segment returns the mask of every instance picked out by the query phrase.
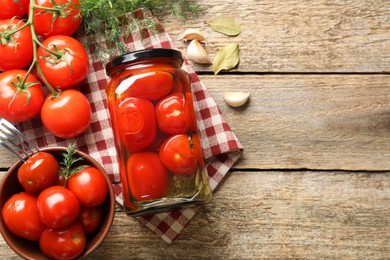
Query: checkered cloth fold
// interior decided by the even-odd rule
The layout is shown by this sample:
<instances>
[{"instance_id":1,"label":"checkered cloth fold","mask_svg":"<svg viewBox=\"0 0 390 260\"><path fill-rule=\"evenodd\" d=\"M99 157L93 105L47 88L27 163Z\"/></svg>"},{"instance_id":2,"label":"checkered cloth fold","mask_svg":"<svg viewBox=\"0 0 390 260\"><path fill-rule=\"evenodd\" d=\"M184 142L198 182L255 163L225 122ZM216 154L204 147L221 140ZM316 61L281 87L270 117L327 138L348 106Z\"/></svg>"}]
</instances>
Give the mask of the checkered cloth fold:
<instances>
[{"instance_id":1,"label":"checkered cloth fold","mask_svg":"<svg viewBox=\"0 0 390 260\"><path fill-rule=\"evenodd\" d=\"M117 153L115 147L105 92L105 88L109 80L106 75L103 62L92 58L93 44L87 48L91 62L89 76L80 89L87 97L91 103L92 109L92 121L90 127L82 135L72 139L63 139L55 137L44 128L39 118L18 124L18 128L31 140L40 147L51 146L65 146L76 141L79 149L89 154L103 166L109 175L113 184L117 202L123 206L122 189L119 174L119 168L117 162ZM214 190L240 156L243 148L225 120L214 100L189 64L185 62L182 67L190 74L192 81L191 87L194 94L197 117L209 178L210 186ZM200 207L181 209L174 209L168 212L154 214L138 217L139 221L143 223L170 244L182 231ZM175 48L172 40L154 16L158 31L153 31L134 29L129 37L124 37L124 41L129 51L156 48ZM104 42L104 35L97 36L81 36L77 38L86 45L92 39ZM152 16L148 11L141 10L136 13L138 19ZM86 37L90 37L88 42Z\"/></svg>"}]
</instances>

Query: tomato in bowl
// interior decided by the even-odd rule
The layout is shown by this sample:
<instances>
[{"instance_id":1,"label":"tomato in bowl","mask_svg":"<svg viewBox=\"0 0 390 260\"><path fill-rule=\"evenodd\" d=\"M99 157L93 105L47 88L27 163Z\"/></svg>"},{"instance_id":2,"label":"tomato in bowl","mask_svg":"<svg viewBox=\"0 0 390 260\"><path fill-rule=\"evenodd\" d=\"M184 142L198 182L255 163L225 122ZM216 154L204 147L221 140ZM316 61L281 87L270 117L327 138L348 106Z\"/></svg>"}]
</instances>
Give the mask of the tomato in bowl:
<instances>
[{"instance_id":1,"label":"tomato in bowl","mask_svg":"<svg viewBox=\"0 0 390 260\"><path fill-rule=\"evenodd\" d=\"M96 249L105 239L112 225L115 213L115 200L113 188L109 177L99 163L86 153L77 150L74 155L83 159L75 164L84 165L88 165L100 173L105 183L106 193L104 199L98 198L100 202L99 206L90 206L91 210L85 210L86 207L80 203L78 205L77 219L68 224L58 228L51 228L44 225L44 231L40 230L39 224L35 231L41 235L35 235L30 240L15 234L14 227L10 226L3 217L0 220L0 231L5 241L13 251L25 259L52 259L54 254L62 252L49 252L50 257L42 251L49 249L61 249L56 242L54 238L59 237L59 233L64 236L68 235L73 236L79 232L85 234L77 238L84 244L81 253L76 258L82 258L88 255ZM25 161L19 159L6 173L0 183L0 207L2 210L11 199L11 197L18 196L23 201L30 201L33 196L37 202L41 194L49 189L62 188L70 192L69 188L64 188L60 180L48 188L39 193L27 193L18 179L18 171ZM63 154L68 149L65 147L48 147L39 151L53 155L60 163L63 159ZM91 225L88 232L81 232L79 227L84 228L84 223L91 223L91 214L99 214L99 220L91 230ZM31 215L35 208L24 211L26 219L34 219ZM40 246L40 242L37 236L41 239L46 239L43 244L46 249ZM38 215L40 219L43 216ZM64 243L62 246L67 247Z\"/></svg>"}]
</instances>

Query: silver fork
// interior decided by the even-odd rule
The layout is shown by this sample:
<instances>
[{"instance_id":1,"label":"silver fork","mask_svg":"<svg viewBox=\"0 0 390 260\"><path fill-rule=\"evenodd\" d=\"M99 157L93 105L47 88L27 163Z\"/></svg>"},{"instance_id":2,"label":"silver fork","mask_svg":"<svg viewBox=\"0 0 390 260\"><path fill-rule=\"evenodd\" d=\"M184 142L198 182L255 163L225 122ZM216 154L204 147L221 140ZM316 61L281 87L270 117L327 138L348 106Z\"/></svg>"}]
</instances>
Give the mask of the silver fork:
<instances>
[{"instance_id":1,"label":"silver fork","mask_svg":"<svg viewBox=\"0 0 390 260\"><path fill-rule=\"evenodd\" d=\"M39 151L39 149L36 145L29 141L27 137L19 131L16 127L6 120L0 117L0 145L2 146L22 160L27 156L29 156L35 152Z\"/></svg>"}]
</instances>

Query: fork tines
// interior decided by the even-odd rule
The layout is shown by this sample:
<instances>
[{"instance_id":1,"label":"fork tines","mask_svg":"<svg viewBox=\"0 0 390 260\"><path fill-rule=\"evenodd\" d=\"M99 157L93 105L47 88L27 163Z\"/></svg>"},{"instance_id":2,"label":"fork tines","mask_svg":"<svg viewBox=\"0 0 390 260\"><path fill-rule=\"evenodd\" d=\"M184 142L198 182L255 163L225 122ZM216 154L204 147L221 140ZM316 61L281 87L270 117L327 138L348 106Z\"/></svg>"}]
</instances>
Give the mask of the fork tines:
<instances>
[{"instance_id":1,"label":"fork tines","mask_svg":"<svg viewBox=\"0 0 390 260\"><path fill-rule=\"evenodd\" d=\"M19 131L16 127L6 120L0 117L0 144L9 151L21 159L25 156L28 156L34 153L34 148L37 152L39 150L37 146L28 140L26 136Z\"/></svg>"}]
</instances>

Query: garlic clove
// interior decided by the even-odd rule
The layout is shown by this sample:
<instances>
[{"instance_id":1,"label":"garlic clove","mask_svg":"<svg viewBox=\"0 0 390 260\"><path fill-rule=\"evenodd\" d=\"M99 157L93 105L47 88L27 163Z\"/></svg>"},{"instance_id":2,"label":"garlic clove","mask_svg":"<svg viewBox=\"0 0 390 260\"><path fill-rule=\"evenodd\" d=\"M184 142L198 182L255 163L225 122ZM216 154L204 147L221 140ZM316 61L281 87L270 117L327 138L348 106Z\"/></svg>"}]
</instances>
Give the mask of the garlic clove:
<instances>
[{"instance_id":1,"label":"garlic clove","mask_svg":"<svg viewBox=\"0 0 390 260\"><path fill-rule=\"evenodd\" d=\"M230 106L234 107L238 107L241 106L246 103L249 98L250 94L247 92L225 92L224 97L225 102Z\"/></svg>"},{"instance_id":2,"label":"garlic clove","mask_svg":"<svg viewBox=\"0 0 390 260\"><path fill-rule=\"evenodd\" d=\"M198 40L200 42L204 43L206 41L204 35L199 30L191 28L189 28L182 33L180 38L185 41L194 40Z\"/></svg>"},{"instance_id":3,"label":"garlic clove","mask_svg":"<svg viewBox=\"0 0 390 260\"><path fill-rule=\"evenodd\" d=\"M205 50L198 40L195 39L191 41L187 48L187 54L188 58L194 62L201 64L210 64L211 62L206 51Z\"/></svg>"}]
</instances>

